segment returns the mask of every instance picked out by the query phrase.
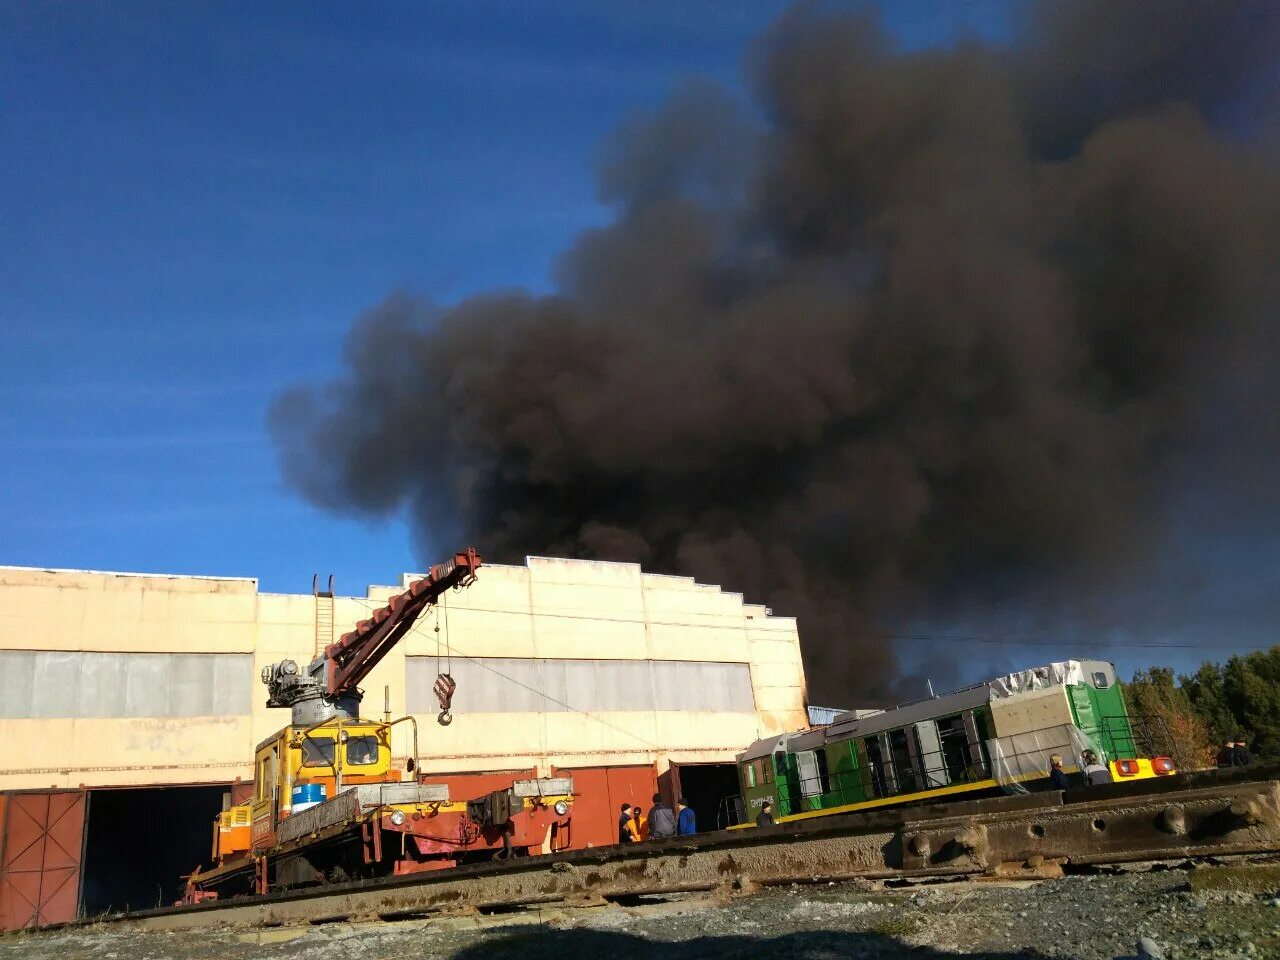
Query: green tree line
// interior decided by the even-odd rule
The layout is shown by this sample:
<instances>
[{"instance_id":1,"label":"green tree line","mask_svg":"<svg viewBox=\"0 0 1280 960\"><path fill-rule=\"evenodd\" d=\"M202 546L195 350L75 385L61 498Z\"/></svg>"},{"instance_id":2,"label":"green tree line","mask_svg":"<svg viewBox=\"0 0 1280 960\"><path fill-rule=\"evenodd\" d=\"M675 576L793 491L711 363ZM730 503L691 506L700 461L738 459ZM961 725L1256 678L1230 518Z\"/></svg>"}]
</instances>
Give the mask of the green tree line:
<instances>
[{"instance_id":1,"label":"green tree line","mask_svg":"<svg viewBox=\"0 0 1280 960\"><path fill-rule=\"evenodd\" d=\"M1130 716L1137 718L1154 718L1172 739L1171 750L1182 769L1211 766L1224 740L1243 735L1257 760L1280 760L1280 645L1266 650L1232 657L1224 663L1205 662L1192 674L1175 676L1173 669L1155 666L1136 672L1131 682L1123 685Z\"/></svg>"}]
</instances>

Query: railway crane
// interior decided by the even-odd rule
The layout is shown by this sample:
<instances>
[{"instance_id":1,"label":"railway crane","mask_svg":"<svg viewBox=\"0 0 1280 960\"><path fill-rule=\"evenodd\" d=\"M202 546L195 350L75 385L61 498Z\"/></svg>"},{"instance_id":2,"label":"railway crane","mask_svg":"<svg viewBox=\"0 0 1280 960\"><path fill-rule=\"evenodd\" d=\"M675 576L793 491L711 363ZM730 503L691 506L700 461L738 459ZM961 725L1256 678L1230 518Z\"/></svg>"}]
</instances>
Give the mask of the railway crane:
<instances>
[{"instance_id":1,"label":"railway crane","mask_svg":"<svg viewBox=\"0 0 1280 960\"><path fill-rule=\"evenodd\" d=\"M388 705L382 721L361 718L361 682L447 590L465 588L474 581L482 560L471 548L438 565L317 655L305 668L288 659L263 668L261 680L268 687L267 707L291 709L291 723L257 746L251 799L228 807L215 818L211 865L197 869L188 879L183 903L347 880L440 869L471 860L550 852L568 847L573 788L569 777L523 780L479 798L451 799L448 785L424 782L420 775L417 722L411 714L392 721ZM399 725L408 726L413 753L399 768L392 760L392 730ZM454 681L442 673L434 687L441 704L440 723L447 724Z\"/></svg>"}]
</instances>

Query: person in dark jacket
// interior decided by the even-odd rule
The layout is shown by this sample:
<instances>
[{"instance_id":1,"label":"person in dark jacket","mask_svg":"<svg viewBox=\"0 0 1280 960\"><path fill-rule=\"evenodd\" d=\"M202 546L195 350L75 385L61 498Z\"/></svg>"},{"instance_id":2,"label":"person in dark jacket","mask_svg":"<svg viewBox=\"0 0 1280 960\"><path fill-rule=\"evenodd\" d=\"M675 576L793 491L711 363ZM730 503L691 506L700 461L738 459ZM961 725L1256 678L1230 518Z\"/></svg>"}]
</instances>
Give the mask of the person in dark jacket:
<instances>
[{"instance_id":1,"label":"person in dark jacket","mask_svg":"<svg viewBox=\"0 0 1280 960\"><path fill-rule=\"evenodd\" d=\"M1069 780L1062 767L1063 761L1061 756L1057 754L1050 755L1050 767L1049 778L1052 788L1058 790L1067 790L1070 786Z\"/></svg>"},{"instance_id":2,"label":"person in dark jacket","mask_svg":"<svg viewBox=\"0 0 1280 960\"><path fill-rule=\"evenodd\" d=\"M1216 766L1221 769L1228 768L1235 765L1234 760L1235 741L1231 739L1224 740L1222 749L1218 753L1216 759Z\"/></svg>"},{"instance_id":3,"label":"person in dark jacket","mask_svg":"<svg viewBox=\"0 0 1280 960\"><path fill-rule=\"evenodd\" d=\"M1245 738L1239 734L1235 738L1233 748L1231 766L1247 766L1252 764L1254 759L1251 753L1247 748Z\"/></svg>"},{"instance_id":4,"label":"person in dark jacket","mask_svg":"<svg viewBox=\"0 0 1280 960\"><path fill-rule=\"evenodd\" d=\"M621 806L621 812L618 824L618 843L625 844L632 842L632 823L631 804L624 802Z\"/></svg>"},{"instance_id":5,"label":"person in dark jacket","mask_svg":"<svg viewBox=\"0 0 1280 960\"><path fill-rule=\"evenodd\" d=\"M663 799L659 792L653 795L653 804L649 818L649 837L653 839L659 839L676 836L676 815Z\"/></svg>"},{"instance_id":6,"label":"person in dark jacket","mask_svg":"<svg viewBox=\"0 0 1280 960\"><path fill-rule=\"evenodd\" d=\"M677 802L677 836L691 836L697 832L695 812L690 808L686 799L680 798Z\"/></svg>"},{"instance_id":7,"label":"person in dark jacket","mask_svg":"<svg viewBox=\"0 0 1280 960\"><path fill-rule=\"evenodd\" d=\"M776 825L771 812L772 806L771 800L765 799L761 805L760 811L755 822L757 827L764 827Z\"/></svg>"}]
</instances>

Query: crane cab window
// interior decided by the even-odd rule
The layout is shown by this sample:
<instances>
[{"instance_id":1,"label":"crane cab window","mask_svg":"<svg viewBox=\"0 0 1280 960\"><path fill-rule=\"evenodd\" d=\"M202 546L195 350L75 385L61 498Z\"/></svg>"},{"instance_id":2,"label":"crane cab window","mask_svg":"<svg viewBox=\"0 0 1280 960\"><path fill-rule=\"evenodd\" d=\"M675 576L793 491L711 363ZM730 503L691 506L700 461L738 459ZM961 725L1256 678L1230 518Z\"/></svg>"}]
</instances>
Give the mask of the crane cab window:
<instances>
[{"instance_id":1,"label":"crane cab window","mask_svg":"<svg viewBox=\"0 0 1280 960\"><path fill-rule=\"evenodd\" d=\"M376 764L378 760L378 741L376 736L355 736L349 738L346 743L346 764L355 766Z\"/></svg>"},{"instance_id":2,"label":"crane cab window","mask_svg":"<svg viewBox=\"0 0 1280 960\"><path fill-rule=\"evenodd\" d=\"M302 767L333 766L336 754L334 740L330 738L305 737L302 741Z\"/></svg>"}]
</instances>

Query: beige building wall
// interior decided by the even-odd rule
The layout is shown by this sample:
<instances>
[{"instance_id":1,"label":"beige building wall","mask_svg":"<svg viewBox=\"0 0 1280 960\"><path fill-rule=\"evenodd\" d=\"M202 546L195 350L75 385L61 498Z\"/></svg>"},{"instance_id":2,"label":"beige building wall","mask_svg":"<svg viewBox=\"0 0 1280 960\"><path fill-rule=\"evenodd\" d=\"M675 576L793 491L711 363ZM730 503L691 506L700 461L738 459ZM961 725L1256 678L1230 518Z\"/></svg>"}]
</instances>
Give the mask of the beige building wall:
<instances>
[{"instance_id":1,"label":"beige building wall","mask_svg":"<svg viewBox=\"0 0 1280 960\"><path fill-rule=\"evenodd\" d=\"M0 569L0 667L13 666L0 710L0 790L249 780L253 747L289 721L289 711L266 709L260 669L286 657L305 663L315 654L315 599L310 595L260 594L254 579L125 574L4 567ZM418 713L419 751L426 772L653 763L660 773L672 762L723 762L760 736L805 726L805 684L795 621L743 602L742 596L685 578L644 574L637 565L532 557L522 566L485 565L471 588L449 593L376 668L365 683L364 716L382 716L385 686L394 717L407 711L406 657L428 658L433 677L436 657L465 664L475 683L509 684L491 665L495 659L590 661L694 661L742 665L749 673L753 710L584 710L562 700L519 712L467 712L462 687L452 726L438 726L434 711ZM130 686L111 716L51 716L48 698L33 704L20 673L36 670L35 690L47 690L65 668L69 675ZM214 702L244 704L223 715L118 715L138 709L181 714L187 696L206 693L191 687L194 661L163 654L211 654L219 672ZM417 577L407 573L398 586L370 587L365 597L337 597L334 602L335 635L339 635ZM167 707L146 706L164 698L147 678L177 671L174 662L185 663L187 686L170 691ZM403 725L395 746L403 757L410 753L408 727ZM102 680L95 664L120 665L129 664ZM81 696L80 713L102 710ZM86 692L111 700L112 689Z\"/></svg>"}]
</instances>

